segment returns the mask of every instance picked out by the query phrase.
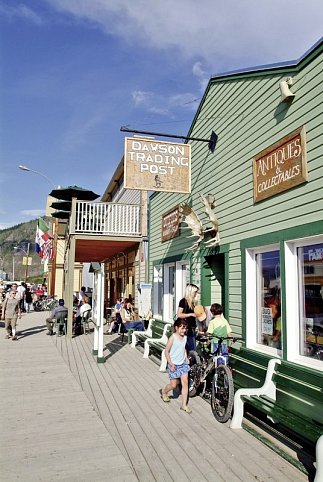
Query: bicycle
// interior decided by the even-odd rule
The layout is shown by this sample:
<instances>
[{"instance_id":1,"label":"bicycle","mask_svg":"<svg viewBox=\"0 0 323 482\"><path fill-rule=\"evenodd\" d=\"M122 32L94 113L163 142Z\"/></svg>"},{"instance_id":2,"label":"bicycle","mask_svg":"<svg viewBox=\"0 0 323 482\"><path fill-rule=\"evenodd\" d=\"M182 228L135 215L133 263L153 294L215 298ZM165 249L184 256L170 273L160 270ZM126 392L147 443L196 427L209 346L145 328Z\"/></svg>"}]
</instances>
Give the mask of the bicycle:
<instances>
[{"instance_id":1,"label":"bicycle","mask_svg":"<svg viewBox=\"0 0 323 482\"><path fill-rule=\"evenodd\" d=\"M51 311L58 305L58 301L54 298L56 297L44 297L43 299L39 300L37 300L34 304L34 311Z\"/></svg>"},{"instance_id":2,"label":"bicycle","mask_svg":"<svg viewBox=\"0 0 323 482\"><path fill-rule=\"evenodd\" d=\"M200 344L200 353L190 352L189 355L191 362L191 369L189 373L189 396L192 397L201 392L201 396L211 399L211 407L213 414L217 421L224 423L230 418L232 412L234 395L234 388L231 370L228 364L229 360L228 353L224 352L223 342L229 340L233 342L240 341L245 341L241 338L237 337L230 338L228 337L219 337L209 334L203 334L198 337ZM208 348L214 338L219 339L216 348L213 353Z\"/></svg>"}]
</instances>

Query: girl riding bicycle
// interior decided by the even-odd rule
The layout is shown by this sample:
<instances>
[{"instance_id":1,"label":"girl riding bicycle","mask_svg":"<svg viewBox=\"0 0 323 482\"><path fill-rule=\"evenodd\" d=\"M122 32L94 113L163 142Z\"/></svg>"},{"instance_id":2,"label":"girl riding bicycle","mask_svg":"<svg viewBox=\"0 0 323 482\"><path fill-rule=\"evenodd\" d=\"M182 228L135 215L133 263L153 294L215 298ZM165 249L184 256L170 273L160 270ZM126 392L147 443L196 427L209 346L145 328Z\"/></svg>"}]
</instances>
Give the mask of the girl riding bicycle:
<instances>
[{"instance_id":1,"label":"girl riding bicycle","mask_svg":"<svg viewBox=\"0 0 323 482\"><path fill-rule=\"evenodd\" d=\"M186 320L178 318L174 323L174 332L167 342L165 349L165 354L168 364L168 372L170 380L170 383L160 390L161 397L164 402L169 402L170 400L168 392L175 389L177 385L181 382L182 388L181 392L182 400L181 410L185 411L187 413L191 413L191 409L187 406L188 396L188 373L190 369L186 349L187 336L186 335L188 324Z\"/></svg>"}]
</instances>

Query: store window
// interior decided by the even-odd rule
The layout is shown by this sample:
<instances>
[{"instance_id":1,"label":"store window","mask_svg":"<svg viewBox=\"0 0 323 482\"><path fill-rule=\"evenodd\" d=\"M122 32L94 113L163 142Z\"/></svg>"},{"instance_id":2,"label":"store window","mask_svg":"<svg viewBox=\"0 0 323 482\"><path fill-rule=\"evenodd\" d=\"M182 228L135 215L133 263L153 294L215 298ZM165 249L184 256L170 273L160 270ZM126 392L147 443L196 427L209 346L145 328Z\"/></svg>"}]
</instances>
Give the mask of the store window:
<instances>
[{"instance_id":1,"label":"store window","mask_svg":"<svg viewBox=\"0 0 323 482\"><path fill-rule=\"evenodd\" d=\"M174 314L176 313L179 302L183 297L185 293L186 287L190 282L190 269L189 262L187 261L180 261L176 262L176 298L175 305Z\"/></svg>"},{"instance_id":2,"label":"store window","mask_svg":"<svg viewBox=\"0 0 323 482\"><path fill-rule=\"evenodd\" d=\"M175 303L175 264L174 263L170 264L165 264L164 267L164 321L172 321L175 310L176 312Z\"/></svg>"},{"instance_id":3,"label":"store window","mask_svg":"<svg viewBox=\"0 0 323 482\"><path fill-rule=\"evenodd\" d=\"M153 288L154 312L154 316L161 319L163 312L162 310L163 308L163 266L159 265L154 267L154 277Z\"/></svg>"},{"instance_id":4,"label":"store window","mask_svg":"<svg viewBox=\"0 0 323 482\"><path fill-rule=\"evenodd\" d=\"M299 354L309 358L323 361L323 242L316 244L309 244L302 246L296 248L298 267L299 303L299 328L300 338Z\"/></svg>"},{"instance_id":5,"label":"store window","mask_svg":"<svg viewBox=\"0 0 323 482\"><path fill-rule=\"evenodd\" d=\"M247 319L246 330L246 339L248 347L258 349L262 351L278 355L282 347L281 290L280 263L280 254L278 245L273 245L255 249L246 250L246 315Z\"/></svg>"},{"instance_id":6,"label":"store window","mask_svg":"<svg viewBox=\"0 0 323 482\"><path fill-rule=\"evenodd\" d=\"M280 258L278 250L273 250L257 253L255 259L256 259L257 281L256 287L257 307L257 343L281 350L281 299L280 266Z\"/></svg>"},{"instance_id":7,"label":"store window","mask_svg":"<svg viewBox=\"0 0 323 482\"><path fill-rule=\"evenodd\" d=\"M189 261L181 261L166 263L163 265L156 265L154 268L153 304L153 313L154 317L164 319L165 321L172 322L180 300L184 294L186 286L190 281L190 274Z\"/></svg>"}]
</instances>

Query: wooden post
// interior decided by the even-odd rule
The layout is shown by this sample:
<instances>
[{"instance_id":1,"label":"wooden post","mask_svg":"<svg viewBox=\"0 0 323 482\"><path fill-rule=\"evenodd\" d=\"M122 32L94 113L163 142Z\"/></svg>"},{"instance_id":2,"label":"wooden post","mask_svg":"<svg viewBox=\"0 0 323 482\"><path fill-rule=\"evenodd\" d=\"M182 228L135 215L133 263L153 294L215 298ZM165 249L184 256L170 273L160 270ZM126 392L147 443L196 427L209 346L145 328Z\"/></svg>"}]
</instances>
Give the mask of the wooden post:
<instances>
[{"instance_id":1,"label":"wooden post","mask_svg":"<svg viewBox=\"0 0 323 482\"><path fill-rule=\"evenodd\" d=\"M51 269L50 293L51 296L54 296L55 294L56 270L57 256L57 249L58 229L58 220L56 217L54 225L54 230L53 253L53 257Z\"/></svg>"},{"instance_id":2,"label":"wooden post","mask_svg":"<svg viewBox=\"0 0 323 482\"><path fill-rule=\"evenodd\" d=\"M67 335L68 338L72 338L73 318L73 303L74 281L75 250L75 243L76 245L75 236L76 207L77 198L73 198L70 218L69 225L69 238L68 242L69 244L67 254L67 285L65 286L66 298L66 304L68 308Z\"/></svg>"}]
</instances>

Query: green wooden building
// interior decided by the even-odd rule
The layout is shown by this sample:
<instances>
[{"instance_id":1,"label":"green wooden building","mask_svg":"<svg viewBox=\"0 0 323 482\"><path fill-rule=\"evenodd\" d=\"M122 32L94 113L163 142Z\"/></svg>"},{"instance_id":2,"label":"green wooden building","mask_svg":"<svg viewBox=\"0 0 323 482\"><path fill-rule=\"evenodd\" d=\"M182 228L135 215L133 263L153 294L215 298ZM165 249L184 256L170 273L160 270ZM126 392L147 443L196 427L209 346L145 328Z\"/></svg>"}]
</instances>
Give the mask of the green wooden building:
<instances>
[{"instance_id":1,"label":"green wooden building","mask_svg":"<svg viewBox=\"0 0 323 482\"><path fill-rule=\"evenodd\" d=\"M204 142L191 140L191 194L156 192L150 198L149 264L150 278L153 284L153 317L168 321L172 319L187 282L196 283L200 288L201 303L206 306L214 302L221 303L235 335L245 337L245 343L233 356L236 387L260 386L265 376L268 360L275 357L281 360L277 390L276 414L281 406L296 418L290 423L298 434L302 432L294 420L299 416L309 421L309 431L315 434L304 437L315 442L323 430L323 90L323 43L322 39L297 61L252 68L214 76L209 82L187 137L208 139L214 130L219 138L213 153ZM187 207L191 208L191 213L200 236L191 236ZM259 408L272 415L266 408Z\"/></svg>"}]
</instances>

